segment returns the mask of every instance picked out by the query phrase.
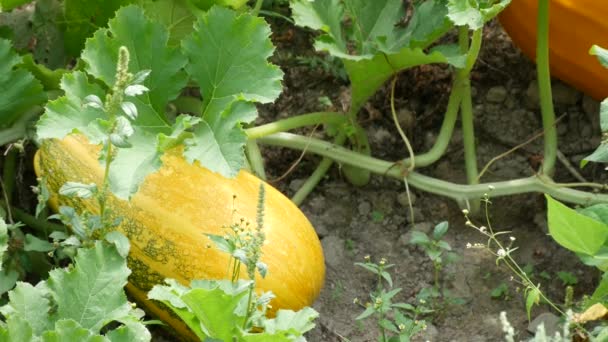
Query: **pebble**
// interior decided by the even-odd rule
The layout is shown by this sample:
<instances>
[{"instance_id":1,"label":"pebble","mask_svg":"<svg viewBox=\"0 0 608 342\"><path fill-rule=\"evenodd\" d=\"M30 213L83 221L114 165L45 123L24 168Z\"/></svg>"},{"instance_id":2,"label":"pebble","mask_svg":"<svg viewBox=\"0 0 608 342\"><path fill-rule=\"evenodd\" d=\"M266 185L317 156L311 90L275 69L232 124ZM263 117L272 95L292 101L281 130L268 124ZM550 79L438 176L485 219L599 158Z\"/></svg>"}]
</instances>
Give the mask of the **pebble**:
<instances>
[{"instance_id":1,"label":"pebble","mask_svg":"<svg viewBox=\"0 0 608 342\"><path fill-rule=\"evenodd\" d=\"M334 267L338 266L344 258L344 246L345 244L343 240L336 236L330 235L321 240L322 247L324 252L325 261L327 265Z\"/></svg>"},{"instance_id":2,"label":"pebble","mask_svg":"<svg viewBox=\"0 0 608 342\"><path fill-rule=\"evenodd\" d=\"M532 80L529 84L526 90L525 103L526 107L530 109L535 109L539 108L539 98L540 100L539 92L536 80Z\"/></svg>"},{"instance_id":3,"label":"pebble","mask_svg":"<svg viewBox=\"0 0 608 342\"><path fill-rule=\"evenodd\" d=\"M362 201L358 206L358 211L359 215L363 216L367 216L371 211L371 205L370 203L366 201Z\"/></svg>"},{"instance_id":4,"label":"pebble","mask_svg":"<svg viewBox=\"0 0 608 342\"><path fill-rule=\"evenodd\" d=\"M494 86L496 87L492 87L487 91L486 96L486 100L490 102L496 103L500 103L504 102L507 96L507 91L505 87L503 86Z\"/></svg>"},{"instance_id":5,"label":"pebble","mask_svg":"<svg viewBox=\"0 0 608 342\"><path fill-rule=\"evenodd\" d=\"M416 204L417 196L412 192L410 192L410 197L408 200L408 196L407 192L402 192L397 195L397 201L401 206L405 207L409 207L410 200L411 200L411 204L414 205Z\"/></svg>"},{"instance_id":6,"label":"pebble","mask_svg":"<svg viewBox=\"0 0 608 342\"><path fill-rule=\"evenodd\" d=\"M537 330L537 329L540 324L544 324L545 331L547 336L554 336L556 332L561 332L560 323L560 318L552 313L546 312L539 315L530 322L527 329L529 332L534 334Z\"/></svg>"}]
</instances>

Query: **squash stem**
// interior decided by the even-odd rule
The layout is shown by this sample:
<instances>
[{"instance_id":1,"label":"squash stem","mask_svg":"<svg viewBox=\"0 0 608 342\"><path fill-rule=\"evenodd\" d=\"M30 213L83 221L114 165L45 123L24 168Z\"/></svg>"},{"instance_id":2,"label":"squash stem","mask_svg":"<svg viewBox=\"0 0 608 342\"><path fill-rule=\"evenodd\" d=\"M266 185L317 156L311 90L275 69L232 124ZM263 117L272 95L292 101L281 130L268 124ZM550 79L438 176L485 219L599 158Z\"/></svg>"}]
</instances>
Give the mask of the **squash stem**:
<instances>
[{"instance_id":1,"label":"squash stem","mask_svg":"<svg viewBox=\"0 0 608 342\"><path fill-rule=\"evenodd\" d=\"M314 112L312 113L304 114L283 119L269 123L254 127L245 129L248 139L256 139L268 135L280 132L284 132L293 129L308 126L313 126L319 124L340 124L345 123L347 118L344 114L336 112Z\"/></svg>"},{"instance_id":2,"label":"squash stem","mask_svg":"<svg viewBox=\"0 0 608 342\"><path fill-rule=\"evenodd\" d=\"M257 143L255 140L248 140L245 147L245 150L249 164L254 174L259 178L263 180L267 179L265 171L263 158L261 152Z\"/></svg>"},{"instance_id":3,"label":"squash stem","mask_svg":"<svg viewBox=\"0 0 608 342\"><path fill-rule=\"evenodd\" d=\"M298 190L291 199L295 204L299 206L312 191L321 180L330 168L334 161L331 157L325 157L320 162L315 170ZM343 133L339 133L334 142L336 146L340 146L344 143L346 139L346 135ZM360 153L350 151L354 154L361 155ZM344 148L345 150L349 150Z\"/></svg>"},{"instance_id":4,"label":"squash stem","mask_svg":"<svg viewBox=\"0 0 608 342\"><path fill-rule=\"evenodd\" d=\"M542 173L549 176L553 176L557 154L557 133L555 125L555 116L553 104L550 74L549 57L548 44L549 46L549 0L538 0L537 43L536 57L537 69L537 73L541 110L544 133L544 159L542 169Z\"/></svg>"},{"instance_id":5,"label":"squash stem","mask_svg":"<svg viewBox=\"0 0 608 342\"><path fill-rule=\"evenodd\" d=\"M256 0L255 6L254 7L252 11L252 15L257 17L261 9L263 2L263 0Z\"/></svg>"},{"instance_id":6,"label":"squash stem","mask_svg":"<svg viewBox=\"0 0 608 342\"><path fill-rule=\"evenodd\" d=\"M453 183L424 175L418 172L410 172L407 176L410 185L422 190L456 200L461 205L468 201L482 198L492 187L491 196L495 197L534 192L546 193L559 200L584 205L608 202L608 195L587 192L559 186L545 175L539 175L511 180L467 185ZM403 175L400 167L395 167L397 163L383 160L357 153L338 145L317 139L289 133L278 133L258 139L260 143L269 145L285 147L308 151L331 159L339 163L356 166L368 170L373 173L403 180ZM419 157L416 164L419 165Z\"/></svg>"},{"instance_id":7,"label":"squash stem","mask_svg":"<svg viewBox=\"0 0 608 342\"><path fill-rule=\"evenodd\" d=\"M474 115L472 105L471 85L469 75L469 73L478 55L481 45L481 36L482 30L480 29L474 31L471 44L471 48L469 48L469 35L468 28L463 26L459 28L459 40L461 52L465 53L469 51L466 68L461 72L466 73L466 77L463 76L462 82L458 85L461 89L463 95L460 107L464 149L465 168L468 184L478 184L478 170L476 152L474 126ZM477 212L480 207L480 201L476 200L471 203L470 211Z\"/></svg>"}]
</instances>

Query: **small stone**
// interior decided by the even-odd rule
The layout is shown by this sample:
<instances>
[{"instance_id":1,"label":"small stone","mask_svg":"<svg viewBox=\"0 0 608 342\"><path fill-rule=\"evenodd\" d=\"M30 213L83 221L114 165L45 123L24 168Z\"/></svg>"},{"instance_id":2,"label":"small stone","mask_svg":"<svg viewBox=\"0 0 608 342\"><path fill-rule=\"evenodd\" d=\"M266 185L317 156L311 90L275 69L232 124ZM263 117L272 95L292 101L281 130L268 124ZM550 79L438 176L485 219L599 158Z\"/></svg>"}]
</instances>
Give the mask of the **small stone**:
<instances>
[{"instance_id":1,"label":"small stone","mask_svg":"<svg viewBox=\"0 0 608 342\"><path fill-rule=\"evenodd\" d=\"M371 131L371 136L372 140L378 143L382 143L391 142L395 139L394 138L390 132L384 128L381 128L381 127Z\"/></svg>"},{"instance_id":2,"label":"small stone","mask_svg":"<svg viewBox=\"0 0 608 342\"><path fill-rule=\"evenodd\" d=\"M554 314L546 312L539 315L530 322L527 329L529 332L534 334L537 330L537 329L540 324L544 324L545 331L547 336L554 336L556 332L561 332L560 323L560 318Z\"/></svg>"},{"instance_id":3,"label":"small stone","mask_svg":"<svg viewBox=\"0 0 608 342\"><path fill-rule=\"evenodd\" d=\"M403 108L397 112L397 118L400 125L406 134L412 130L415 127L416 117L415 113L407 109Z\"/></svg>"},{"instance_id":4,"label":"small stone","mask_svg":"<svg viewBox=\"0 0 608 342\"><path fill-rule=\"evenodd\" d=\"M365 200L358 205L358 211L359 215L363 216L367 216L371 211L371 204Z\"/></svg>"},{"instance_id":5,"label":"small stone","mask_svg":"<svg viewBox=\"0 0 608 342\"><path fill-rule=\"evenodd\" d=\"M536 80L532 80L529 84L527 90L526 89L525 103L528 109L534 109L539 108L539 99L540 99L538 87L537 82Z\"/></svg>"},{"instance_id":6,"label":"small stone","mask_svg":"<svg viewBox=\"0 0 608 342\"><path fill-rule=\"evenodd\" d=\"M343 240L336 236L330 235L321 240L322 247L324 252L325 261L329 266L336 267L341 263L344 258L344 247L345 245Z\"/></svg>"},{"instance_id":7,"label":"small stone","mask_svg":"<svg viewBox=\"0 0 608 342\"><path fill-rule=\"evenodd\" d=\"M408 200L408 196L407 192L402 192L397 195L397 201L401 206L405 207L409 207L410 201L411 199L411 204L415 206L417 198L414 193L410 192L409 198Z\"/></svg>"},{"instance_id":8,"label":"small stone","mask_svg":"<svg viewBox=\"0 0 608 342\"><path fill-rule=\"evenodd\" d=\"M496 86L489 89L486 94L486 100L490 102L496 103L500 103L504 102L507 96L507 91L505 87L503 86Z\"/></svg>"},{"instance_id":9,"label":"small stone","mask_svg":"<svg viewBox=\"0 0 608 342\"><path fill-rule=\"evenodd\" d=\"M571 106L576 104L581 97L581 93L575 89L560 82L558 82L552 85L552 90L553 100L557 103L566 105Z\"/></svg>"},{"instance_id":10,"label":"small stone","mask_svg":"<svg viewBox=\"0 0 608 342\"><path fill-rule=\"evenodd\" d=\"M410 229L413 231L417 231L422 232L428 235L431 234L432 231L434 227L431 222L418 222L420 223L415 223L414 226Z\"/></svg>"}]
</instances>

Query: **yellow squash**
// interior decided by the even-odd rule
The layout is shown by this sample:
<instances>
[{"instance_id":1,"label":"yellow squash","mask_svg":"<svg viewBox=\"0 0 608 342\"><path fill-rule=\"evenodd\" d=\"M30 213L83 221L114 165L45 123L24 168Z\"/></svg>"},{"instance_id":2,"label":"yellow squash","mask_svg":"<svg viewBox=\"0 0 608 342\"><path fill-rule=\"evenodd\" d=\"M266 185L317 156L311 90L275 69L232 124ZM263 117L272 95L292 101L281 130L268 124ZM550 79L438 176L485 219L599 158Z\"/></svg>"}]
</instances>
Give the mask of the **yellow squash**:
<instances>
[{"instance_id":1,"label":"yellow squash","mask_svg":"<svg viewBox=\"0 0 608 342\"><path fill-rule=\"evenodd\" d=\"M228 256L214 248L206 248L211 242L204 234L225 234L223 227L243 218L254 225L260 179L242 170L235 179L228 179L197 165L190 164L181 157L177 149L164 154L161 170L148 176L129 203L111 196L108 203L114 214L124 219L118 229L128 237L131 243L128 264L132 271L127 289L140 304L171 326L186 339L192 339L193 335L169 310L147 299L147 291L167 278L174 278L185 284L194 279L224 279L228 277ZM323 284L325 271L322 249L315 231L303 213L286 197L270 185L266 185L264 227L266 235L262 259L268 266L268 273L265 279L258 279L257 290L273 291L277 298L271 303L274 309L284 308L296 310L311 305L318 295ZM61 140L45 141L36 155L35 168L37 174L45 177L52 195L50 204L55 210L60 205L69 205L96 213L99 209L93 200L70 199L56 194L58 190L66 181L101 184L103 171L98 161L99 148L88 143L83 137L73 135Z\"/></svg>"},{"instance_id":2,"label":"yellow squash","mask_svg":"<svg viewBox=\"0 0 608 342\"><path fill-rule=\"evenodd\" d=\"M549 45L549 55L552 75L557 77L599 100L603 100L608 94L608 70L602 67L595 57L588 54L589 49L595 44L608 48L608 0L549 0L550 12ZM512 0L511 4L502 12L499 18L502 25L513 41L530 59L535 60L536 46L536 33L538 0Z\"/></svg>"}]
</instances>

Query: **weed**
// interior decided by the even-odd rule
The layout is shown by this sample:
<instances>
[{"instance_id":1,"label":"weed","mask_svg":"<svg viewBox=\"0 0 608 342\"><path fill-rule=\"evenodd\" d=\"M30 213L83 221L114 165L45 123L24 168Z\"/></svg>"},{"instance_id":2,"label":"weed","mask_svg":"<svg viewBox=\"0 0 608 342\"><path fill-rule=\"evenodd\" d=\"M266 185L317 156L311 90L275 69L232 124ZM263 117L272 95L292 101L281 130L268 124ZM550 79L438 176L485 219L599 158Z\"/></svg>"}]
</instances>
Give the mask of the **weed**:
<instances>
[{"instance_id":1,"label":"weed","mask_svg":"<svg viewBox=\"0 0 608 342\"><path fill-rule=\"evenodd\" d=\"M364 263L355 263L355 265L362 267L377 276L377 282L375 290L371 292L369 296L370 300L362 304L358 298L353 299L353 303L362 306L365 310L355 319L359 321L370 318L374 318L379 332L378 340L382 342L395 341L409 341L409 339L427 328L425 321L420 319L421 316L433 312L424 305L426 304L424 300L419 301L419 305L415 306L407 303L394 303L393 299L403 289L399 288L393 288L393 282L390 273L386 271L393 267L393 264L387 264L387 260L383 258L377 263L372 262L370 257L366 255Z\"/></svg>"}]
</instances>

